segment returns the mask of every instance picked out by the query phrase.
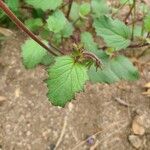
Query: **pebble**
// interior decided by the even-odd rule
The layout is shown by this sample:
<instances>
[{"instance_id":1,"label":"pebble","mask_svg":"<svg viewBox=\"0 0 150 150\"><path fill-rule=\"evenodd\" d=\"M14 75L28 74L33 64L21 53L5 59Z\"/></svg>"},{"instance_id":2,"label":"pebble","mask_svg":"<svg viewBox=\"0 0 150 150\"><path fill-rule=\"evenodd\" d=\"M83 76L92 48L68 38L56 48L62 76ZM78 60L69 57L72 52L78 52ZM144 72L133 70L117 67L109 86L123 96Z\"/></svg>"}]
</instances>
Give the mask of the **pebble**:
<instances>
[{"instance_id":1,"label":"pebble","mask_svg":"<svg viewBox=\"0 0 150 150\"><path fill-rule=\"evenodd\" d=\"M150 131L150 120L149 113L143 113L143 114L135 116L134 120L133 118L132 126L132 130L134 133L135 134L140 135L144 135L145 133L149 133Z\"/></svg>"},{"instance_id":2,"label":"pebble","mask_svg":"<svg viewBox=\"0 0 150 150\"><path fill-rule=\"evenodd\" d=\"M128 139L129 139L130 142L134 148L139 149L142 145L142 141L139 136L133 135L129 135Z\"/></svg>"},{"instance_id":3,"label":"pebble","mask_svg":"<svg viewBox=\"0 0 150 150\"><path fill-rule=\"evenodd\" d=\"M132 125L132 130L134 134L139 135L144 135L145 131L144 127L137 123L136 120L133 120Z\"/></svg>"}]
</instances>

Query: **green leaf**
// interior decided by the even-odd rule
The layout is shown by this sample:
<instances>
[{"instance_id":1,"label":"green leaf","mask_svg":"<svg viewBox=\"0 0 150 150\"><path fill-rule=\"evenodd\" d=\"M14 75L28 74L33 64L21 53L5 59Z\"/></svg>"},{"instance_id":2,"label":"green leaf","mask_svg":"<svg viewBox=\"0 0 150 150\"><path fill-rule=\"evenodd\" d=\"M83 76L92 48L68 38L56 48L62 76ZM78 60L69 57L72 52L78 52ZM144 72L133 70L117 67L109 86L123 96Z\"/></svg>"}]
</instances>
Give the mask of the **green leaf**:
<instances>
[{"instance_id":1,"label":"green leaf","mask_svg":"<svg viewBox=\"0 0 150 150\"><path fill-rule=\"evenodd\" d=\"M14 11L18 11L19 7L19 0L5 0L5 1L9 8L13 10Z\"/></svg>"},{"instance_id":2,"label":"green leaf","mask_svg":"<svg viewBox=\"0 0 150 150\"><path fill-rule=\"evenodd\" d=\"M146 16L144 20L144 26L146 31L150 32L150 14Z\"/></svg>"},{"instance_id":3,"label":"green leaf","mask_svg":"<svg viewBox=\"0 0 150 150\"><path fill-rule=\"evenodd\" d=\"M70 13L70 16L69 16L71 20L76 21L80 16L79 15L80 5L78 3L74 2L73 1Z\"/></svg>"},{"instance_id":4,"label":"green leaf","mask_svg":"<svg viewBox=\"0 0 150 150\"><path fill-rule=\"evenodd\" d=\"M89 3L85 3L81 4L79 12L81 15L81 16L85 16L89 14L91 10L90 5Z\"/></svg>"},{"instance_id":5,"label":"green leaf","mask_svg":"<svg viewBox=\"0 0 150 150\"><path fill-rule=\"evenodd\" d=\"M58 46L61 44L62 40L62 35L59 33L55 33L57 34L54 34L52 38L52 42L56 43L54 44Z\"/></svg>"},{"instance_id":6,"label":"green leaf","mask_svg":"<svg viewBox=\"0 0 150 150\"><path fill-rule=\"evenodd\" d=\"M54 65L48 69L48 73L49 77L47 81L46 80L49 91L48 92L48 97L50 101L51 101L53 105L64 107L67 102L74 98L76 92L82 91L84 87L85 82L88 80L87 69L85 66L79 63L75 63L73 58L69 56L64 56L60 57L57 57Z\"/></svg>"},{"instance_id":7,"label":"green leaf","mask_svg":"<svg viewBox=\"0 0 150 150\"><path fill-rule=\"evenodd\" d=\"M47 9L54 10L61 5L63 1L61 0L26 0L26 4L27 2L28 4L33 6L34 8L38 8L43 10L44 11L49 10Z\"/></svg>"},{"instance_id":8,"label":"green leaf","mask_svg":"<svg viewBox=\"0 0 150 150\"><path fill-rule=\"evenodd\" d=\"M82 34L81 32L81 43L83 43L83 45L86 50L94 53L97 54L98 50L99 52L98 45L98 44L94 42L94 40L91 33L87 32L83 32Z\"/></svg>"},{"instance_id":9,"label":"green leaf","mask_svg":"<svg viewBox=\"0 0 150 150\"><path fill-rule=\"evenodd\" d=\"M47 65L45 66L52 64L54 61L54 56L51 55L47 53L47 54L43 56L42 61L41 59L40 64Z\"/></svg>"},{"instance_id":10,"label":"green leaf","mask_svg":"<svg viewBox=\"0 0 150 150\"><path fill-rule=\"evenodd\" d=\"M61 11L57 11L52 14L54 15L49 16L49 18L47 20L49 30L55 33L57 33L61 31L64 27L67 22L67 20L64 15Z\"/></svg>"},{"instance_id":11,"label":"green leaf","mask_svg":"<svg viewBox=\"0 0 150 150\"><path fill-rule=\"evenodd\" d=\"M23 64L24 64L26 68L30 69L35 67L40 63L42 59L47 53L45 49L43 48L38 44L34 41L30 39L26 41L22 46L22 50Z\"/></svg>"},{"instance_id":12,"label":"green leaf","mask_svg":"<svg viewBox=\"0 0 150 150\"><path fill-rule=\"evenodd\" d=\"M92 10L94 17L100 17L100 16L108 14L109 10L107 5L106 0L92 0L91 3Z\"/></svg>"},{"instance_id":13,"label":"green leaf","mask_svg":"<svg viewBox=\"0 0 150 150\"><path fill-rule=\"evenodd\" d=\"M110 18L105 16L101 16L100 18L94 20L94 26L96 30L97 35L101 36L109 47L116 48L116 50L124 49L125 48L129 46L130 44L130 39L131 35L130 30L124 23L116 19L117 20L113 20Z\"/></svg>"},{"instance_id":14,"label":"green leaf","mask_svg":"<svg viewBox=\"0 0 150 150\"><path fill-rule=\"evenodd\" d=\"M65 26L61 32L62 37L66 38L70 37L73 33L74 27L73 29L73 25L69 22L67 21L66 25Z\"/></svg>"},{"instance_id":15,"label":"green leaf","mask_svg":"<svg viewBox=\"0 0 150 150\"><path fill-rule=\"evenodd\" d=\"M109 59L107 55L103 52L103 57L101 52L101 59L103 63L103 68L101 71L99 68L97 72L94 66L90 68L89 72L89 76L90 80L94 83L97 82L112 83L117 81L124 80L133 81L138 79L139 77L138 71L137 70L133 65L129 59L123 56L117 56L116 58L110 59Z\"/></svg>"},{"instance_id":16,"label":"green leaf","mask_svg":"<svg viewBox=\"0 0 150 150\"><path fill-rule=\"evenodd\" d=\"M42 19L38 18L34 18L36 19L28 19L25 21L25 25L32 31L35 31L39 29L39 26L40 28L43 24L43 23Z\"/></svg>"}]
</instances>

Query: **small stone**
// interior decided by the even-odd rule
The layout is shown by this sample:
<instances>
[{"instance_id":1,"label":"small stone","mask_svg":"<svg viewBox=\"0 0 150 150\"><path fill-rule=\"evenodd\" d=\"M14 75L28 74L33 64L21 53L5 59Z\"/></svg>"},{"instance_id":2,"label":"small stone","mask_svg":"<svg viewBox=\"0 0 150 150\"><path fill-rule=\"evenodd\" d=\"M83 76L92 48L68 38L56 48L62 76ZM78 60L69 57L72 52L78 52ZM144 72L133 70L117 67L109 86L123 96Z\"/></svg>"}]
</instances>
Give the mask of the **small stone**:
<instances>
[{"instance_id":1,"label":"small stone","mask_svg":"<svg viewBox=\"0 0 150 150\"><path fill-rule=\"evenodd\" d=\"M134 148L139 149L142 145L142 141L138 136L134 135L129 135L128 139L129 139L130 142Z\"/></svg>"},{"instance_id":2,"label":"small stone","mask_svg":"<svg viewBox=\"0 0 150 150\"><path fill-rule=\"evenodd\" d=\"M140 135L144 135L145 131L145 129L142 125L137 122L137 119L134 119L132 123L132 130L134 134Z\"/></svg>"}]
</instances>

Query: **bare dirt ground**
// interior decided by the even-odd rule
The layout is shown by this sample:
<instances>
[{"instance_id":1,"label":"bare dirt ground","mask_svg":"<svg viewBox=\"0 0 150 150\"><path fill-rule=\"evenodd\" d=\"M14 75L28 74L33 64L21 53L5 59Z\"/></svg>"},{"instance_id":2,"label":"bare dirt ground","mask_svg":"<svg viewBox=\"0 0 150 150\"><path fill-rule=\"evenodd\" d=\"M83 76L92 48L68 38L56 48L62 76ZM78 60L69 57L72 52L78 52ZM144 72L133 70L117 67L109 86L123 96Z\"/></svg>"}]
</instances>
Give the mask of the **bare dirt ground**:
<instances>
[{"instance_id":1,"label":"bare dirt ground","mask_svg":"<svg viewBox=\"0 0 150 150\"><path fill-rule=\"evenodd\" d=\"M59 108L51 105L46 96L47 88L43 81L47 76L43 66L39 66L34 70L26 70L21 62L20 47L26 38L22 33L17 32L9 39L3 42L0 51L0 120L0 150L78 150L132 150L137 149L146 150L150 150L150 99L142 94L145 90L142 86L150 81L150 66L146 65L142 72L140 80L132 83L126 82L122 82L110 85L104 84L97 84L93 85L88 83L85 88L85 92L77 94L75 99L64 108Z\"/></svg>"}]
</instances>

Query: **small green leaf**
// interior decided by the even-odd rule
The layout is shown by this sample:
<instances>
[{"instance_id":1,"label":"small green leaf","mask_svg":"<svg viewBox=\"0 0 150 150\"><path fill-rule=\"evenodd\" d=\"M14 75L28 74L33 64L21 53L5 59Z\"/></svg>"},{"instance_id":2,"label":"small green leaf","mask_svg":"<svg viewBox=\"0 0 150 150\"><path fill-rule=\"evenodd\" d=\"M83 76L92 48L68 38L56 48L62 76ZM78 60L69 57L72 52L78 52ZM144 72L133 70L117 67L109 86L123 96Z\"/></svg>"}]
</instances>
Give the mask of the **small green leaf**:
<instances>
[{"instance_id":1,"label":"small green leaf","mask_svg":"<svg viewBox=\"0 0 150 150\"><path fill-rule=\"evenodd\" d=\"M61 32L62 37L66 38L70 37L73 33L74 27L73 29L73 25L69 22L67 21L66 25L65 26Z\"/></svg>"},{"instance_id":2,"label":"small green leaf","mask_svg":"<svg viewBox=\"0 0 150 150\"><path fill-rule=\"evenodd\" d=\"M129 46L130 45L130 41L131 33L129 28L122 22L116 19L117 20L113 20L110 18L105 16L101 16L100 18L94 20L94 26L96 30L97 35L101 36L109 47L116 48L116 50L124 49L125 48Z\"/></svg>"},{"instance_id":3,"label":"small green leaf","mask_svg":"<svg viewBox=\"0 0 150 150\"><path fill-rule=\"evenodd\" d=\"M89 3L85 3L81 4L79 12L81 15L81 16L85 16L89 14L91 10L90 5Z\"/></svg>"},{"instance_id":4,"label":"small green leaf","mask_svg":"<svg viewBox=\"0 0 150 150\"><path fill-rule=\"evenodd\" d=\"M103 68L101 71L99 68L97 72L94 66L90 68L89 73L89 77L90 79L93 83L98 82L111 83L116 82L122 80L126 80L130 81L137 80L139 76L138 71L133 65L129 59L123 56L117 56L116 58L110 59L109 59L107 55L103 52L103 57L101 52L101 59L103 63Z\"/></svg>"},{"instance_id":5,"label":"small green leaf","mask_svg":"<svg viewBox=\"0 0 150 150\"><path fill-rule=\"evenodd\" d=\"M38 44L34 41L30 39L26 41L22 46L22 50L23 64L24 64L26 68L30 69L35 67L40 63L42 59L47 53L45 49L43 48Z\"/></svg>"},{"instance_id":6,"label":"small green leaf","mask_svg":"<svg viewBox=\"0 0 150 150\"><path fill-rule=\"evenodd\" d=\"M144 26L146 31L150 32L150 14L146 16L144 20Z\"/></svg>"},{"instance_id":7,"label":"small green leaf","mask_svg":"<svg viewBox=\"0 0 150 150\"><path fill-rule=\"evenodd\" d=\"M56 43L54 44L58 46L61 44L62 40L62 35L59 33L55 33L57 34L54 34L52 38L52 42Z\"/></svg>"},{"instance_id":8,"label":"small green leaf","mask_svg":"<svg viewBox=\"0 0 150 150\"><path fill-rule=\"evenodd\" d=\"M41 59L40 64L47 65L45 66L52 64L54 61L54 56L51 55L47 53L47 54L43 56L42 61Z\"/></svg>"},{"instance_id":9,"label":"small green leaf","mask_svg":"<svg viewBox=\"0 0 150 150\"><path fill-rule=\"evenodd\" d=\"M91 33L87 32L83 32L82 34L81 32L81 43L83 43L84 47L86 50L94 53L97 54L98 50L99 52L98 45L98 44L94 42L94 40Z\"/></svg>"},{"instance_id":10,"label":"small green leaf","mask_svg":"<svg viewBox=\"0 0 150 150\"><path fill-rule=\"evenodd\" d=\"M109 10L107 5L106 0L92 0L91 3L92 10L94 17L100 17L100 16L108 14Z\"/></svg>"},{"instance_id":11,"label":"small green leaf","mask_svg":"<svg viewBox=\"0 0 150 150\"><path fill-rule=\"evenodd\" d=\"M42 19L38 18L34 18L36 19L28 19L25 21L25 25L32 31L34 31L39 30L37 29L43 25L43 23Z\"/></svg>"},{"instance_id":12,"label":"small green leaf","mask_svg":"<svg viewBox=\"0 0 150 150\"><path fill-rule=\"evenodd\" d=\"M30 6L31 4L34 8L38 8L43 10L44 11L49 10L47 9L54 10L61 5L63 1L61 0L25 0L27 4L28 3Z\"/></svg>"},{"instance_id":13,"label":"small green leaf","mask_svg":"<svg viewBox=\"0 0 150 150\"><path fill-rule=\"evenodd\" d=\"M74 21L76 21L80 16L79 15L80 5L78 3L74 2L73 2L70 13L70 19Z\"/></svg>"},{"instance_id":14,"label":"small green leaf","mask_svg":"<svg viewBox=\"0 0 150 150\"><path fill-rule=\"evenodd\" d=\"M49 68L48 73L49 77L47 81L47 85L49 90L48 95L49 100L51 101L53 105L64 107L67 102L74 98L76 92L82 91L84 87L85 82L88 80L87 69L85 66L79 63L75 63L73 58L69 56L63 56L61 57L57 57L56 60L55 64L51 67Z\"/></svg>"},{"instance_id":15,"label":"small green leaf","mask_svg":"<svg viewBox=\"0 0 150 150\"><path fill-rule=\"evenodd\" d=\"M54 12L53 15L49 16L49 18L47 20L49 30L55 33L57 33L61 31L64 27L67 22L67 21L63 13L64 12L62 12L58 10L59 11Z\"/></svg>"}]
</instances>

